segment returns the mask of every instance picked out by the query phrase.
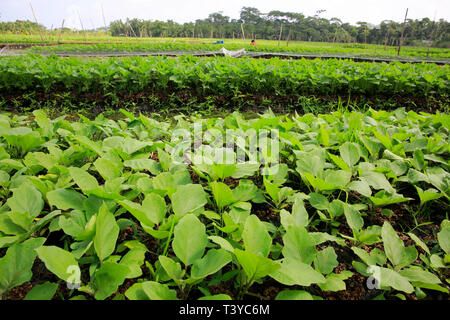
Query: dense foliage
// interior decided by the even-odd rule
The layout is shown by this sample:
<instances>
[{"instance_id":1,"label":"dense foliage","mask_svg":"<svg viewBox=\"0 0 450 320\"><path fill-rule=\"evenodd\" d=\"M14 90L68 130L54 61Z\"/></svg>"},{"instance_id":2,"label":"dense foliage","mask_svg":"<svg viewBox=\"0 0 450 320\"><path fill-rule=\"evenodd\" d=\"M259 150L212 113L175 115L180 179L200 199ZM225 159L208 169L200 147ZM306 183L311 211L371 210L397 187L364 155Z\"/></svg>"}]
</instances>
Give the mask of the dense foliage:
<instances>
[{"instance_id":1,"label":"dense foliage","mask_svg":"<svg viewBox=\"0 0 450 320\"><path fill-rule=\"evenodd\" d=\"M340 42L349 42L398 45L402 29L402 23L386 20L380 22L379 26L373 26L366 22L358 22L356 26L343 22L338 18L327 19L319 16L307 17L301 13L274 11L264 14L255 8L243 7L239 19L231 19L219 12L210 14L207 19L199 19L194 22L179 24L170 20L166 22L160 21L148 21L137 19L132 19L113 21L109 27L112 36L125 36L136 37L143 36L164 37L235 38L242 38L242 29L246 39L258 39L279 40L281 30L281 39L287 39L303 41ZM448 46L450 42L450 23L442 19L436 22L431 21L428 17L420 20L408 19L406 27L406 35L405 44L409 45L432 40L435 45Z\"/></svg>"},{"instance_id":2,"label":"dense foliage","mask_svg":"<svg viewBox=\"0 0 450 320\"><path fill-rule=\"evenodd\" d=\"M126 119L115 121L100 116L93 121L83 117L80 122L72 122L61 117L51 121L42 110L33 112L33 117L0 115L0 249L0 293L5 299L11 290L24 284L32 286L25 299L51 299L57 291L62 298L129 299L240 299L262 294L265 282L272 283L271 299L322 299L356 286L360 291L359 299L424 298L448 293L446 274L450 251L449 198L450 194L449 153L450 115L420 114L400 109L393 112L344 113L336 112L325 115L279 116L269 113L248 121L237 112L222 118L202 119L180 116L171 123L125 112ZM184 153L192 148L236 155L240 152L251 155L252 142L265 129L279 131L279 163L275 162L273 149L260 150L258 163L241 162L225 164L205 153L205 162L179 161L179 149ZM248 132L248 137L233 147L213 139L205 139L198 144L198 121L204 135L214 131ZM179 140L180 129L193 134L192 139ZM376 280L368 287L365 280L370 275Z\"/></svg>"},{"instance_id":3,"label":"dense foliage","mask_svg":"<svg viewBox=\"0 0 450 320\"><path fill-rule=\"evenodd\" d=\"M208 18L182 24L177 23L171 20L165 21L150 21L135 19L118 20L110 23L107 31L113 36L140 37L167 37L228 38L243 38L242 29L246 39L255 38L259 39L276 40L280 39L280 30L282 40L334 42L352 42L374 44L398 45L401 35L402 23L389 20L384 20L377 26L361 21L354 25L342 21L338 18L327 19L320 16L321 12L312 17L307 17L301 13L274 11L264 14L256 8L248 7L242 7L239 19L231 19L220 12L211 13ZM428 18L420 19L407 19L405 45L428 45L428 41L432 42L433 46L448 47L450 43L450 23L442 19L438 21L432 21ZM44 26L28 21L17 20L16 22L0 22L0 33L21 34L35 34L45 29L44 38L49 34L59 34L59 29L46 30ZM100 29L87 31L89 33L96 33L100 30L104 30L103 25ZM65 34L71 34L72 30L64 28Z\"/></svg>"},{"instance_id":4,"label":"dense foliage","mask_svg":"<svg viewBox=\"0 0 450 320\"><path fill-rule=\"evenodd\" d=\"M134 57L119 59L95 59L46 57L38 56L19 56L15 57L0 58L0 93L10 101L14 98L35 93L51 96L61 96L73 94L70 98L75 102L86 97L92 96L97 99L118 99L125 94L133 94L158 96L162 99L169 96L183 94L187 99L194 98L219 97L226 102L241 97L256 96L272 99L290 97L294 98L309 94L322 95L330 97L341 95L345 97L361 95L366 96L401 97L405 99L435 97L446 97L449 92L449 66L438 66L434 64L370 63L357 63L346 60L309 60L253 59L249 58L237 59L224 57L208 58L197 58L186 56L175 59L163 57Z\"/></svg>"}]
</instances>

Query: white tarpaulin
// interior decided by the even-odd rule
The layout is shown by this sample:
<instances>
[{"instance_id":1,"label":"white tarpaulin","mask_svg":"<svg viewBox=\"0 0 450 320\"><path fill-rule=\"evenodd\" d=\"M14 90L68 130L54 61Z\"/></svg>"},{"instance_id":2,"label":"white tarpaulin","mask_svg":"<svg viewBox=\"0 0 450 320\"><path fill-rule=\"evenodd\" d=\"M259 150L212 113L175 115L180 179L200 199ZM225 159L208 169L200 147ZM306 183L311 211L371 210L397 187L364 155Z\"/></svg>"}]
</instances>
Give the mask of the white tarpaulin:
<instances>
[{"instance_id":1,"label":"white tarpaulin","mask_svg":"<svg viewBox=\"0 0 450 320\"><path fill-rule=\"evenodd\" d=\"M228 56L238 58L242 57L246 55L246 53L245 49L241 49L236 51L230 51L224 48L222 48L221 51L225 56Z\"/></svg>"}]
</instances>

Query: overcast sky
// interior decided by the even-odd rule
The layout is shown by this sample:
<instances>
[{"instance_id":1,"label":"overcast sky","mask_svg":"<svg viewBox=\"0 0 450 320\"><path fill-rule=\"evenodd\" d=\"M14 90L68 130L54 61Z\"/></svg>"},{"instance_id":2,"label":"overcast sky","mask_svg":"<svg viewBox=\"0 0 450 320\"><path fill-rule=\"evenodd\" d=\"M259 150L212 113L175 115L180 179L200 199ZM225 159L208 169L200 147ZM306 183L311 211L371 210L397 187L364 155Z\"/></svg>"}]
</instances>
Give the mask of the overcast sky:
<instances>
[{"instance_id":1,"label":"overcast sky","mask_svg":"<svg viewBox=\"0 0 450 320\"><path fill-rule=\"evenodd\" d=\"M450 5L448 0L320 0L307 1L297 0L173 0L31 0L39 22L48 27L59 27L65 18L65 27L81 29L78 13L79 11L85 29L103 26L101 7L103 5L107 25L111 21L120 19L131 18L158 20L166 20L170 19L181 23L206 18L210 13L222 11L224 15L234 18L239 18L240 9L244 6L255 7L264 13L274 10L286 11L302 13L307 16L313 16L317 10L323 9L327 11L320 16L328 18L337 17L343 21L354 24L358 21L364 21L374 24L378 24L383 20L387 19L399 22L403 20L406 8L409 8L408 18L419 19L424 17L450 20ZM30 6L30 0L0 0L0 21L34 20Z\"/></svg>"}]
</instances>

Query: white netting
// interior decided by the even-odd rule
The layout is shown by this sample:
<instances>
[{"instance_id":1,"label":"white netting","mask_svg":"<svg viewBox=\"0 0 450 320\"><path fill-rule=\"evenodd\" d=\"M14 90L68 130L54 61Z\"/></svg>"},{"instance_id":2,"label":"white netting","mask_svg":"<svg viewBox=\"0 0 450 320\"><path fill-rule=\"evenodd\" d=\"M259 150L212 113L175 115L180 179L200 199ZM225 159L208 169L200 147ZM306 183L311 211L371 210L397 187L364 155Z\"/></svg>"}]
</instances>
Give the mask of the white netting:
<instances>
[{"instance_id":1,"label":"white netting","mask_svg":"<svg viewBox=\"0 0 450 320\"><path fill-rule=\"evenodd\" d=\"M221 52L226 56L238 58L242 57L246 55L246 53L245 49L241 49L236 51L230 51L222 47Z\"/></svg>"}]
</instances>

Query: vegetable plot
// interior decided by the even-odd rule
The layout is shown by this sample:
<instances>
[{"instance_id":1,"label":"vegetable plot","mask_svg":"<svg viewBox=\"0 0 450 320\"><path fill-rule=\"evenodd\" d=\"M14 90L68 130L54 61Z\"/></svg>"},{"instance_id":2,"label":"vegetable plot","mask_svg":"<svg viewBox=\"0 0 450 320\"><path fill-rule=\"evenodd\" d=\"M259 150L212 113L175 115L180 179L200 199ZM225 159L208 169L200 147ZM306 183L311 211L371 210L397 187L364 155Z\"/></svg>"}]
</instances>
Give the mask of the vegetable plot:
<instances>
[{"instance_id":1,"label":"vegetable plot","mask_svg":"<svg viewBox=\"0 0 450 320\"><path fill-rule=\"evenodd\" d=\"M295 100L306 95L314 95L330 97L375 97L379 99L400 98L407 101L417 98L425 102L432 98L445 100L449 93L449 66L439 66L434 64L368 63L360 63L344 60L304 60L286 61L281 59L259 60L248 58L238 59L223 57L201 59L188 56L172 59L161 57L110 59L94 59L28 56L0 58L0 93L10 101L14 98L36 96L47 100L51 98L68 99L73 103L86 100L101 103L108 101L123 101L133 94L138 97L146 97L155 96L157 100L164 100L177 95L186 105L186 100L206 101L211 97L232 103L244 97L260 97L270 101L285 97Z\"/></svg>"},{"instance_id":2,"label":"vegetable plot","mask_svg":"<svg viewBox=\"0 0 450 320\"><path fill-rule=\"evenodd\" d=\"M284 44L280 47L276 41L265 41L257 46L252 46L246 41L238 41L226 40L226 43L222 45L214 45L210 43L198 43L198 44L178 42L174 42L174 39L170 39L170 42L122 43L104 43L80 45L73 44L69 44L50 46L34 46L26 50L32 53L96 53L127 52L172 52L176 51L187 52L198 52L217 51L223 47L229 50L238 50L243 48L247 51L266 52L284 52L310 54L336 54L358 56L369 56L396 57L397 53L397 47L389 47L385 51L383 46L371 45L366 46L358 44L344 44L328 43L325 45L322 43L298 42L291 42L290 47ZM427 48L413 47L407 46L402 49L402 56L405 57L437 58L445 60L450 58L450 53L448 49L431 48L428 54Z\"/></svg>"},{"instance_id":3,"label":"vegetable plot","mask_svg":"<svg viewBox=\"0 0 450 320\"><path fill-rule=\"evenodd\" d=\"M50 120L42 110L33 111L33 117L0 115L0 190L2 197L0 212L0 295L7 300L13 298L17 288L31 287L23 299L129 299L133 300L218 299L421 299L448 296L448 266L450 254L450 223L448 219L450 188L449 159L450 115L417 113L398 108L395 112L377 111L344 113L336 112L327 115L277 116L269 112L249 121L236 111L224 118L201 119L179 115L173 123L157 121L141 114L137 116L122 110L125 119L115 121L99 116L93 121L83 117L77 123L61 118ZM279 158L272 148L258 150L259 160L223 163L207 157L208 162L196 162L193 157L179 157L179 150L221 151L237 159L240 153L250 158L253 138L260 140L262 130L278 130ZM228 131L249 133L233 147L215 138ZM199 133L206 138L199 142Z\"/></svg>"}]
</instances>

